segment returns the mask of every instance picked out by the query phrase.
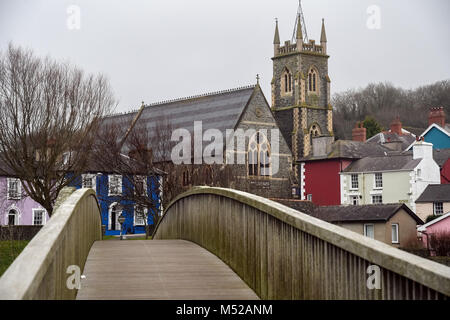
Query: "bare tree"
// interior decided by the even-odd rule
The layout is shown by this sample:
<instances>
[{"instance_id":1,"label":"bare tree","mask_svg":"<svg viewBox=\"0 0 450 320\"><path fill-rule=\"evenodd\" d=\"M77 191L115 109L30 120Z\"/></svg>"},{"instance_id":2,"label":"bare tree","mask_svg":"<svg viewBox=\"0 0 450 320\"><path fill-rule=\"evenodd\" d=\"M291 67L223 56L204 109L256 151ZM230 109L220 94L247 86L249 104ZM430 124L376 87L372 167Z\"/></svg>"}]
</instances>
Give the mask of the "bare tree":
<instances>
[{"instance_id":1,"label":"bare tree","mask_svg":"<svg viewBox=\"0 0 450 320\"><path fill-rule=\"evenodd\" d=\"M50 216L52 214L55 201L61 189L71 183L72 179L84 171L100 120L111 111L115 104L108 80L103 76L86 75L79 69L66 63L59 63L49 58L42 59L34 55L32 51L10 45L6 51L0 53L0 159L13 175L20 179L26 194L45 208Z\"/></svg>"},{"instance_id":2,"label":"bare tree","mask_svg":"<svg viewBox=\"0 0 450 320\"><path fill-rule=\"evenodd\" d=\"M112 198L103 196L99 193L99 199L106 202L119 202L123 208L134 211L135 219L141 219L144 223L147 239L149 235L148 217L151 216L154 224L156 224L160 215L160 199L155 197L155 193L159 193L160 187L160 178L165 173L153 166L153 153L149 143L149 134L142 122L138 122L132 129L124 127L121 123L110 121L99 130L97 140L94 146L91 161L98 170L122 176L122 191ZM122 139L125 135L127 140Z\"/></svg>"}]
</instances>

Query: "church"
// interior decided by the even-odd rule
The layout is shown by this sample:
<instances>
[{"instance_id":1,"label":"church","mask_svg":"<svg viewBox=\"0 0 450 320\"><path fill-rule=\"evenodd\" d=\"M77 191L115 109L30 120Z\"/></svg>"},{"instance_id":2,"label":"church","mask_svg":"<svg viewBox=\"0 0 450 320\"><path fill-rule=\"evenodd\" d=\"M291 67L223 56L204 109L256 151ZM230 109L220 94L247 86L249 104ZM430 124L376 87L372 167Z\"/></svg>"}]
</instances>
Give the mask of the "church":
<instances>
[{"instance_id":1,"label":"church","mask_svg":"<svg viewBox=\"0 0 450 320\"><path fill-rule=\"evenodd\" d=\"M254 135L245 135L245 150L238 149L230 150L225 148L226 143L221 144L221 155L224 164L232 168L232 181L226 186L273 199L285 199L300 198L299 178L302 173L297 161L311 153L313 146L318 148L334 140L333 134L332 109L330 102L330 80L328 73L327 39L323 19L321 34L320 45L308 39L301 12L297 17L294 30L295 38L280 45L278 20L275 27L273 65L273 76L271 84L271 105L267 100L260 87L258 79L255 85L146 105L140 111L111 116L106 120L127 125L138 119L144 125L150 137L155 134L160 123L166 123L172 130L182 129L191 134L195 134L195 123L201 123L203 132L215 130L226 136L228 130L254 132ZM189 174L179 173L180 184L188 188L195 184L189 184ZM168 154L153 161L155 162L170 161ZM238 156L245 159L244 163L235 161ZM281 133L273 137L274 129ZM273 148L274 138L277 146Z\"/></svg>"}]
</instances>

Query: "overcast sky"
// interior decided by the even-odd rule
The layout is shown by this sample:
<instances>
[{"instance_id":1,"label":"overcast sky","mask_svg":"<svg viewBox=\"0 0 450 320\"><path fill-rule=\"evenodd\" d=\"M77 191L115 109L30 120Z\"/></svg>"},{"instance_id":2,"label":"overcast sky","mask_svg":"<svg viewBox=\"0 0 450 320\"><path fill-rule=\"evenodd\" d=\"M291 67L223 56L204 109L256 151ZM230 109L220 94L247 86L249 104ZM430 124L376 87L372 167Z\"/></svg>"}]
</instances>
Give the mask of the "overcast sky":
<instances>
[{"instance_id":1,"label":"overcast sky","mask_svg":"<svg viewBox=\"0 0 450 320\"><path fill-rule=\"evenodd\" d=\"M9 42L31 48L40 55L49 55L59 60L70 61L88 72L107 74L119 101L118 112L139 108L141 100L148 103L237 87L256 83L256 73L260 74L262 89L270 102L270 83L272 76L272 62L275 16L279 19L281 43L291 39L298 5L298 0L134 0L121 1L101 0L70 1L51 0L0 0L0 49L4 50ZM371 82L388 81L399 87L410 88L450 78L450 52L449 29L450 0L302 0L309 38L320 42L321 17L325 19L329 56L329 75L332 81L332 93L365 86ZM76 23L76 11L70 11L71 4L80 9L79 30ZM379 30L374 10L368 10L373 4L379 8Z\"/></svg>"}]
</instances>

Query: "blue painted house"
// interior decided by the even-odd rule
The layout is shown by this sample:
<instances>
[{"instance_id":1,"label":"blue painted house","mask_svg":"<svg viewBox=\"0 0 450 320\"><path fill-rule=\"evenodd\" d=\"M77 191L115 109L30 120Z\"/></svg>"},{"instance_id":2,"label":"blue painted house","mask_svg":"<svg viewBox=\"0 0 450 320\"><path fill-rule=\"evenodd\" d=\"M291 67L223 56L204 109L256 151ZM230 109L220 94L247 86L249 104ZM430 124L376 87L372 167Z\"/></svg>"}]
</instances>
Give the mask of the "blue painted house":
<instances>
[{"instance_id":1,"label":"blue painted house","mask_svg":"<svg viewBox=\"0 0 450 320\"><path fill-rule=\"evenodd\" d=\"M125 192L132 189L134 184L130 181L130 177L123 176L108 172L87 172L78 179L74 180L73 186L77 188L91 188L95 190L101 207L102 225L106 225L106 231L105 235L119 235L121 228L118 218L122 213L125 217L125 221L123 225L123 234L145 234L145 222L142 215L134 214L138 210L151 210L147 216L147 225L152 226L154 222L152 214L162 216L162 188L163 178L162 174L155 174L151 176L143 177L139 177L143 184L143 190L146 190L146 194L154 205L152 208L139 209L133 201L124 196Z\"/></svg>"},{"instance_id":2,"label":"blue painted house","mask_svg":"<svg viewBox=\"0 0 450 320\"><path fill-rule=\"evenodd\" d=\"M425 142L432 143L434 149L446 149L450 148L450 124L445 122L445 115L444 110L441 106L440 108L432 108L430 111L428 119L429 119L429 126L421 135L424 139ZM405 150L412 150L412 144Z\"/></svg>"}]
</instances>

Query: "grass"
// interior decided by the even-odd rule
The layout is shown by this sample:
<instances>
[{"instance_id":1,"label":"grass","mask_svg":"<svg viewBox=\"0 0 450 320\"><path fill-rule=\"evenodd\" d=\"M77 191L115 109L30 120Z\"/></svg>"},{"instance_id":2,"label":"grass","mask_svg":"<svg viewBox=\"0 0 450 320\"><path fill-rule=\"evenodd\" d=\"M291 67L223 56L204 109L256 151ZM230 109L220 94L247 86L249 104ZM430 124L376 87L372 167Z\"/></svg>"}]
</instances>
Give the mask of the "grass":
<instances>
[{"instance_id":1,"label":"grass","mask_svg":"<svg viewBox=\"0 0 450 320\"><path fill-rule=\"evenodd\" d=\"M7 240L5 241L0 241L0 276L2 275L15 259L22 251L28 243L30 241L18 240Z\"/></svg>"}]
</instances>

